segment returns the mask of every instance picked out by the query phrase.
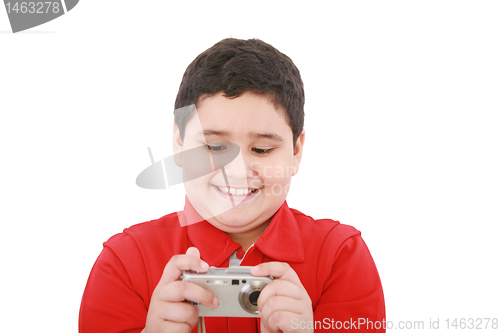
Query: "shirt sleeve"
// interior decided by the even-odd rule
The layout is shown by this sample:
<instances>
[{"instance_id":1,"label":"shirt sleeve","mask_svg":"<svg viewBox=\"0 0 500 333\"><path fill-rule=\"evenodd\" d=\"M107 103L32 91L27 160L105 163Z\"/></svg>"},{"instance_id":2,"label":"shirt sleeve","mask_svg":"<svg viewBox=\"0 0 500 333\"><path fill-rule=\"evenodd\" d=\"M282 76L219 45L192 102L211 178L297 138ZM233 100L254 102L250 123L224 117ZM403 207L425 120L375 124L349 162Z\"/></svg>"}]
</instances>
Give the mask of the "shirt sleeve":
<instances>
[{"instance_id":1,"label":"shirt sleeve","mask_svg":"<svg viewBox=\"0 0 500 333\"><path fill-rule=\"evenodd\" d=\"M128 258L122 258L112 248L108 247L105 242L105 247L96 261L90 274L82 299L79 318L79 333L118 333L116 332L140 333L145 326L149 303L147 304L134 282L137 278L131 270L126 268L130 266L125 261L133 259L133 255Z\"/></svg>"},{"instance_id":2,"label":"shirt sleeve","mask_svg":"<svg viewBox=\"0 0 500 333\"><path fill-rule=\"evenodd\" d=\"M315 332L335 330L345 332L385 332L385 305L382 287L378 272L369 250L359 234L350 237L341 243L331 262L331 269L330 276L326 279L320 299L314 311Z\"/></svg>"}]
</instances>

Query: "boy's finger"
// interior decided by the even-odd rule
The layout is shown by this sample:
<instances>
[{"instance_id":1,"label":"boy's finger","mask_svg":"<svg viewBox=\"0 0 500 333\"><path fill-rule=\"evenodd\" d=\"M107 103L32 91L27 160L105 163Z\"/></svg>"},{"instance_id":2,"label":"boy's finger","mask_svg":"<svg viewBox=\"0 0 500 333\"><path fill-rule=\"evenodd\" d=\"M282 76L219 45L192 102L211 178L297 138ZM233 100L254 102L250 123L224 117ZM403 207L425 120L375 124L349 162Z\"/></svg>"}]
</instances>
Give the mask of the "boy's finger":
<instances>
[{"instance_id":1,"label":"boy's finger","mask_svg":"<svg viewBox=\"0 0 500 333\"><path fill-rule=\"evenodd\" d=\"M165 321L183 323L187 323L191 328L190 332L195 326L197 322L198 318L198 314L196 310L193 305L187 303L181 302L158 302L154 308L150 308L150 311L155 311L155 317L161 321Z\"/></svg>"},{"instance_id":2,"label":"boy's finger","mask_svg":"<svg viewBox=\"0 0 500 333\"><path fill-rule=\"evenodd\" d=\"M178 280L179 278L185 270L190 270L202 272L208 271L209 265L198 257L190 255L174 255L170 260L165 267L163 274L158 285L162 285L170 282Z\"/></svg>"},{"instance_id":3,"label":"boy's finger","mask_svg":"<svg viewBox=\"0 0 500 333\"><path fill-rule=\"evenodd\" d=\"M279 262L266 262L268 263L263 263L253 267L252 266L251 273L254 276L271 276L275 278L284 280L289 281L293 283L298 286L303 286L298 276L294 270L287 263Z\"/></svg>"},{"instance_id":4,"label":"boy's finger","mask_svg":"<svg viewBox=\"0 0 500 333\"><path fill-rule=\"evenodd\" d=\"M167 285L163 286L159 294L159 298L163 301L168 302L181 302L187 300L198 303L202 304L208 307L215 308L219 305L219 300L215 297L213 293L206 289L196 284L188 282L182 281L175 281Z\"/></svg>"},{"instance_id":5,"label":"boy's finger","mask_svg":"<svg viewBox=\"0 0 500 333\"><path fill-rule=\"evenodd\" d=\"M300 301L294 300L290 300L290 298L283 296L274 296L267 301L260 311L261 313L261 320L267 322L270 316L276 312L281 311L286 311L295 314L297 318L304 313L305 309L304 305Z\"/></svg>"},{"instance_id":6,"label":"boy's finger","mask_svg":"<svg viewBox=\"0 0 500 333\"><path fill-rule=\"evenodd\" d=\"M186 332L191 332L194 327L187 323L183 323L168 321L163 321L157 326L157 330L154 332L172 332L179 333Z\"/></svg>"},{"instance_id":7,"label":"boy's finger","mask_svg":"<svg viewBox=\"0 0 500 333\"><path fill-rule=\"evenodd\" d=\"M199 250L195 247L191 247L187 249L186 254L187 255L193 256L199 258L200 258L200 254Z\"/></svg>"},{"instance_id":8,"label":"boy's finger","mask_svg":"<svg viewBox=\"0 0 500 333\"><path fill-rule=\"evenodd\" d=\"M270 315L267 321L261 320L261 325L268 329L271 332L289 332L293 331L292 325L294 318L297 318L297 314L292 312L284 311L277 311Z\"/></svg>"},{"instance_id":9,"label":"boy's finger","mask_svg":"<svg viewBox=\"0 0 500 333\"><path fill-rule=\"evenodd\" d=\"M257 301L258 303L258 307L262 308L269 298L275 296L283 296L287 297L291 299L300 300L304 299L306 291L293 283L289 281L284 280L276 279L269 284L261 291Z\"/></svg>"}]
</instances>

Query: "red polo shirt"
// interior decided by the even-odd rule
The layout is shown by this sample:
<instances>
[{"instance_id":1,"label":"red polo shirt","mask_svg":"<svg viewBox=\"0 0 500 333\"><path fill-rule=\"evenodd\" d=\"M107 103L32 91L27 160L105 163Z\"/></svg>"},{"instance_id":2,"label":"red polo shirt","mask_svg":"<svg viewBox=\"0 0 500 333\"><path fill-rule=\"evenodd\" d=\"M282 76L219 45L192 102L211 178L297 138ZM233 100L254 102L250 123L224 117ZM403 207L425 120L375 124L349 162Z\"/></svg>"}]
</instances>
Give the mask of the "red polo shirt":
<instances>
[{"instance_id":1,"label":"red polo shirt","mask_svg":"<svg viewBox=\"0 0 500 333\"><path fill-rule=\"evenodd\" d=\"M329 219L316 220L294 209L290 209L285 201L273 217L268 227L254 245L248 249L241 263L242 266L252 266L263 262L276 261L287 262L295 270L312 301L315 323L295 322L295 326L315 325L315 331L329 331L384 332L383 326L385 311L382 287L377 270L367 247L356 229ZM193 225L188 222L198 215L186 197L186 204L183 212L166 215L159 219L135 225L112 237L107 241L90 274L81 304L79 323L79 333L140 332L144 328L151 297L165 266L173 255L184 254L189 247L194 246L199 249L202 259L211 266L228 267L231 254L242 248L227 235L204 220ZM259 332L260 319L250 318L207 318L205 320L207 332L223 332L251 333Z\"/></svg>"}]
</instances>

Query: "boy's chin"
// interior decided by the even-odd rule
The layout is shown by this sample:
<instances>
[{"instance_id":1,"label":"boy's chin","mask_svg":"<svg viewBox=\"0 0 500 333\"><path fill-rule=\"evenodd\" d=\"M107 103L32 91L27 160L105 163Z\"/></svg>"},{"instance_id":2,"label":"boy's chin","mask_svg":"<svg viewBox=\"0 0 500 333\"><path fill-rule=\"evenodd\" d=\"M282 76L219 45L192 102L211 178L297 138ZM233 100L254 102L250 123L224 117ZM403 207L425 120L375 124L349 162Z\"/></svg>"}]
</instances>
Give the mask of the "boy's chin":
<instances>
[{"instance_id":1,"label":"boy's chin","mask_svg":"<svg viewBox=\"0 0 500 333\"><path fill-rule=\"evenodd\" d=\"M245 232L254 228L258 226L263 223L255 223L255 221L249 220L222 218L218 216L208 220L207 221L211 224L218 229L224 232L229 233L238 233Z\"/></svg>"}]
</instances>

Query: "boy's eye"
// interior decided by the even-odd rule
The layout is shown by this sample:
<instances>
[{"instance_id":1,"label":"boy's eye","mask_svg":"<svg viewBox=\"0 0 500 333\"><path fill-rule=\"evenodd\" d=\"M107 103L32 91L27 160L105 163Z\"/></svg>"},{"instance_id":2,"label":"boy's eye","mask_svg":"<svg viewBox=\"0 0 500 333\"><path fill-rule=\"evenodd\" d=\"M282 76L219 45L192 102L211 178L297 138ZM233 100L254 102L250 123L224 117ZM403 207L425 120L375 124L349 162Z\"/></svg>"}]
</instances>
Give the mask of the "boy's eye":
<instances>
[{"instance_id":1,"label":"boy's eye","mask_svg":"<svg viewBox=\"0 0 500 333\"><path fill-rule=\"evenodd\" d=\"M210 151L217 152L221 152L223 151L228 148L222 145L213 145L204 144Z\"/></svg>"},{"instance_id":2,"label":"boy's eye","mask_svg":"<svg viewBox=\"0 0 500 333\"><path fill-rule=\"evenodd\" d=\"M265 149L263 148L252 148L252 152L253 151L258 154L261 155L267 154L274 150L274 148Z\"/></svg>"}]
</instances>

